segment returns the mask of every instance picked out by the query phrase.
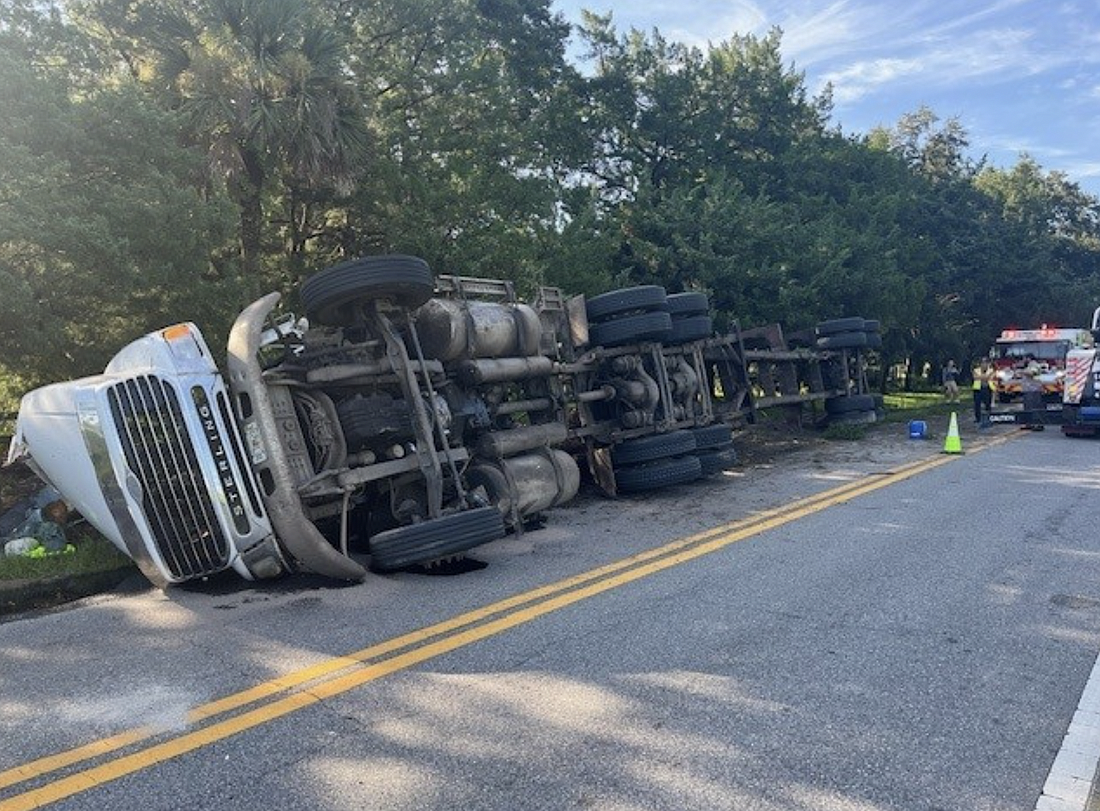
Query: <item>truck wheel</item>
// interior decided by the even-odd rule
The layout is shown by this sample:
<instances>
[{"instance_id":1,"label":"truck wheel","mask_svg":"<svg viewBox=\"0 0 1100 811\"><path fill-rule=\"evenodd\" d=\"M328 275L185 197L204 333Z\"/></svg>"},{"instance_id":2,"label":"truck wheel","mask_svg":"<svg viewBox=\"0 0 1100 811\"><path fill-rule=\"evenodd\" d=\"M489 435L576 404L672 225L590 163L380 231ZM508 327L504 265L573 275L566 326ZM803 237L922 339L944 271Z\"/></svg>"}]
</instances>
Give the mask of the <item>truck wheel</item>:
<instances>
[{"instance_id":1,"label":"truck wheel","mask_svg":"<svg viewBox=\"0 0 1100 811\"><path fill-rule=\"evenodd\" d=\"M732 443L732 435L731 428L725 424L717 424L698 428L690 429L690 433L694 436L696 449L701 451L726 447Z\"/></svg>"},{"instance_id":2,"label":"truck wheel","mask_svg":"<svg viewBox=\"0 0 1100 811\"><path fill-rule=\"evenodd\" d=\"M615 474L617 489L624 493L649 491L696 480L703 474L699 457L692 455L679 457L661 459L636 466L617 468Z\"/></svg>"},{"instance_id":3,"label":"truck wheel","mask_svg":"<svg viewBox=\"0 0 1100 811\"><path fill-rule=\"evenodd\" d=\"M736 452L731 446L720 450L707 450L696 454L699 459L703 476L709 476L729 469L737 465L738 459Z\"/></svg>"},{"instance_id":4,"label":"truck wheel","mask_svg":"<svg viewBox=\"0 0 1100 811\"><path fill-rule=\"evenodd\" d=\"M385 531L370 537L371 569L378 572L391 572L458 554L504 536L505 532L502 514L494 507L482 507L444 516L440 518Z\"/></svg>"},{"instance_id":5,"label":"truck wheel","mask_svg":"<svg viewBox=\"0 0 1100 811\"><path fill-rule=\"evenodd\" d=\"M711 337L712 329L712 319L706 315L691 315L673 317L671 331L665 343L676 345Z\"/></svg>"},{"instance_id":6,"label":"truck wheel","mask_svg":"<svg viewBox=\"0 0 1100 811\"><path fill-rule=\"evenodd\" d=\"M839 414L853 412L872 411L876 410L876 402L873 395L850 395L827 399L825 403L825 410L830 414Z\"/></svg>"},{"instance_id":7,"label":"truck wheel","mask_svg":"<svg viewBox=\"0 0 1100 811\"><path fill-rule=\"evenodd\" d=\"M647 436L625 441L612 449L612 460L615 465L627 465L647 462L663 458L688 454L696 449L695 438L690 431L678 430L669 433Z\"/></svg>"},{"instance_id":8,"label":"truck wheel","mask_svg":"<svg viewBox=\"0 0 1100 811\"><path fill-rule=\"evenodd\" d=\"M329 326L348 326L357 323L361 306L373 299L388 299L398 306L413 309L425 303L434 292L434 280L426 261L417 257L402 255L370 256L348 261L319 272L306 281L301 288L301 298L307 317L313 322Z\"/></svg>"},{"instance_id":9,"label":"truck wheel","mask_svg":"<svg viewBox=\"0 0 1100 811\"><path fill-rule=\"evenodd\" d=\"M825 349L837 349L866 347L869 342L868 334L864 332L861 331L857 332L847 332L831 334L818 338L816 343L818 347Z\"/></svg>"},{"instance_id":10,"label":"truck wheel","mask_svg":"<svg viewBox=\"0 0 1100 811\"><path fill-rule=\"evenodd\" d=\"M684 316L707 315L709 311L709 304L706 294L699 292L686 292L668 295L667 300L669 311L674 318Z\"/></svg>"},{"instance_id":11,"label":"truck wheel","mask_svg":"<svg viewBox=\"0 0 1100 811\"><path fill-rule=\"evenodd\" d=\"M818 336L826 336L840 333L865 331L865 320L861 317L847 317L845 318L833 319L824 321L817 324L816 331Z\"/></svg>"},{"instance_id":12,"label":"truck wheel","mask_svg":"<svg viewBox=\"0 0 1100 811\"><path fill-rule=\"evenodd\" d=\"M852 411L830 415L829 420L829 424L869 424L878 421L878 414L874 409L867 411Z\"/></svg>"},{"instance_id":13,"label":"truck wheel","mask_svg":"<svg viewBox=\"0 0 1100 811\"><path fill-rule=\"evenodd\" d=\"M590 322L599 322L613 316L630 312L658 310L667 312L668 306L665 288L654 285L645 285L609 291L586 300L586 313Z\"/></svg>"},{"instance_id":14,"label":"truck wheel","mask_svg":"<svg viewBox=\"0 0 1100 811\"><path fill-rule=\"evenodd\" d=\"M667 312L657 311L624 316L602 323L592 324L589 329L590 344L596 346L613 347L620 346L634 342L650 340L659 341L666 339L671 332L673 326L671 318Z\"/></svg>"}]
</instances>

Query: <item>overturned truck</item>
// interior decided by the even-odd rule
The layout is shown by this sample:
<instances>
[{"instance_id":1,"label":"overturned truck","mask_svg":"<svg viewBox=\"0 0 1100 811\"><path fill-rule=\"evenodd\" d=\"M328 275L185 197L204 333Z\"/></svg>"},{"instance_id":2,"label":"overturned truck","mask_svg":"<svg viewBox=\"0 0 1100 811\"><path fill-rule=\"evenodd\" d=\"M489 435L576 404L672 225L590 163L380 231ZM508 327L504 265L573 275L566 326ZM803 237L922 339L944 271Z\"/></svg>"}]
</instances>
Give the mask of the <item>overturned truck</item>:
<instances>
[{"instance_id":1,"label":"overturned truck","mask_svg":"<svg viewBox=\"0 0 1100 811\"><path fill-rule=\"evenodd\" d=\"M161 587L231 569L250 580L303 570L342 580L438 563L537 522L546 510L568 502L579 490L582 466L607 494L650 491L714 474L736 463L731 430L766 408L786 408L799 418L808 402L835 422L874 421L877 403L867 390L863 352L879 343L877 323L855 317L827 321L790 347L778 327L714 335L706 295L696 292L669 295L659 286L627 287L584 300L544 286L531 303L521 302L509 281L433 275L419 258L396 255L350 260L310 277L299 291L306 318L274 317L280 294L268 294L243 310L230 332L224 377L196 325L184 322L145 336L119 351L101 375L47 386L24 395L8 461L24 460Z\"/></svg>"}]
</instances>

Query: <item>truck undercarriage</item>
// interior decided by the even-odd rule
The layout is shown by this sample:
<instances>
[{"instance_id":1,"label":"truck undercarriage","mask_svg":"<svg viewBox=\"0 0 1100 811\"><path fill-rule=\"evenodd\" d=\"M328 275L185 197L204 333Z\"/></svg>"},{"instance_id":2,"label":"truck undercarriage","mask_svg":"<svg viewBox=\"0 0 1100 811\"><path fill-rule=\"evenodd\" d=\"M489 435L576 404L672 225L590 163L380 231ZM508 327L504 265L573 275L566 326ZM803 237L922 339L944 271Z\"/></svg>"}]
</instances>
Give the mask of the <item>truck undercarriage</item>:
<instances>
[{"instance_id":1,"label":"truck undercarriage","mask_svg":"<svg viewBox=\"0 0 1100 811\"><path fill-rule=\"evenodd\" d=\"M154 333L121 350L102 375L36 390L24 398L10 458L24 457L161 586L232 567L246 578L268 578L290 571L312 571L341 581L449 560L511 531L520 532L577 494L583 467L607 494L650 491L712 475L737 463L731 430L770 407L800 418L807 404L835 422L873 422L878 404L867 389L865 354L879 340L877 323L854 317L825 322L792 349L777 327L715 335L705 294L644 286L567 299L555 288L541 288L530 305L519 300L510 281L434 276L422 259L382 255L344 262L307 279L300 292L307 320L272 319L281 296L272 292L243 310L230 334L224 383L197 328L186 323Z\"/></svg>"}]
</instances>

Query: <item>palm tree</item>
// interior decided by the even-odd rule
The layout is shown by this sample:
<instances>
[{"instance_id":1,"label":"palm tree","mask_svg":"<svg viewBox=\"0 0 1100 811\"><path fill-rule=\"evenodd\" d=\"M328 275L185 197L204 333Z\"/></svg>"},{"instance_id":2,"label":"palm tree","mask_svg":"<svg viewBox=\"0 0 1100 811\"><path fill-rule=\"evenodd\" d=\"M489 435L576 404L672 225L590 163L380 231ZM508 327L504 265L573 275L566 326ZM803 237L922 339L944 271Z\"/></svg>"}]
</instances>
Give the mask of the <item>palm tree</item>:
<instances>
[{"instance_id":1,"label":"palm tree","mask_svg":"<svg viewBox=\"0 0 1100 811\"><path fill-rule=\"evenodd\" d=\"M365 160L367 135L362 106L346 63L343 46L334 29L322 22L304 0L199 0L195 2L156 2L143 6L130 32L145 58L132 61L139 76L168 97L170 104L183 114L189 138L205 147L213 175L223 178L239 209L240 259L246 277L255 278L259 272L270 219L277 219L285 228L289 254L299 254L310 235L307 226L309 200L349 192ZM265 219L265 207L282 204L283 216Z\"/></svg>"}]
</instances>

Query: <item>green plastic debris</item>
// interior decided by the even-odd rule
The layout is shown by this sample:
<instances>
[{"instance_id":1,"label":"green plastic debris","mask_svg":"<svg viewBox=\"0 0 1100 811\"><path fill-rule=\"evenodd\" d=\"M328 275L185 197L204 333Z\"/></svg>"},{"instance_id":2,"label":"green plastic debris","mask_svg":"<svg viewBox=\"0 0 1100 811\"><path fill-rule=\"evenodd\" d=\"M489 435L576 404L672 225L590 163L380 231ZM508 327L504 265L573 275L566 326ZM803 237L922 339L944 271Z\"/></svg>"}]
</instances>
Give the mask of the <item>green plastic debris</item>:
<instances>
[{"instance_id":1,"label":"green plastic debris","mask_svg":"<svg viewBox=\"0 0 1100 811\"><path fill-rule=\"evenodd\" d=\"M43 559L47 557L57 556L75 553L76 549L74 545L70 544L66 544L63 548L56 550L49 550L41 544L24 553L27 557L38 559Z\"/></svg>"}]
</instances>

